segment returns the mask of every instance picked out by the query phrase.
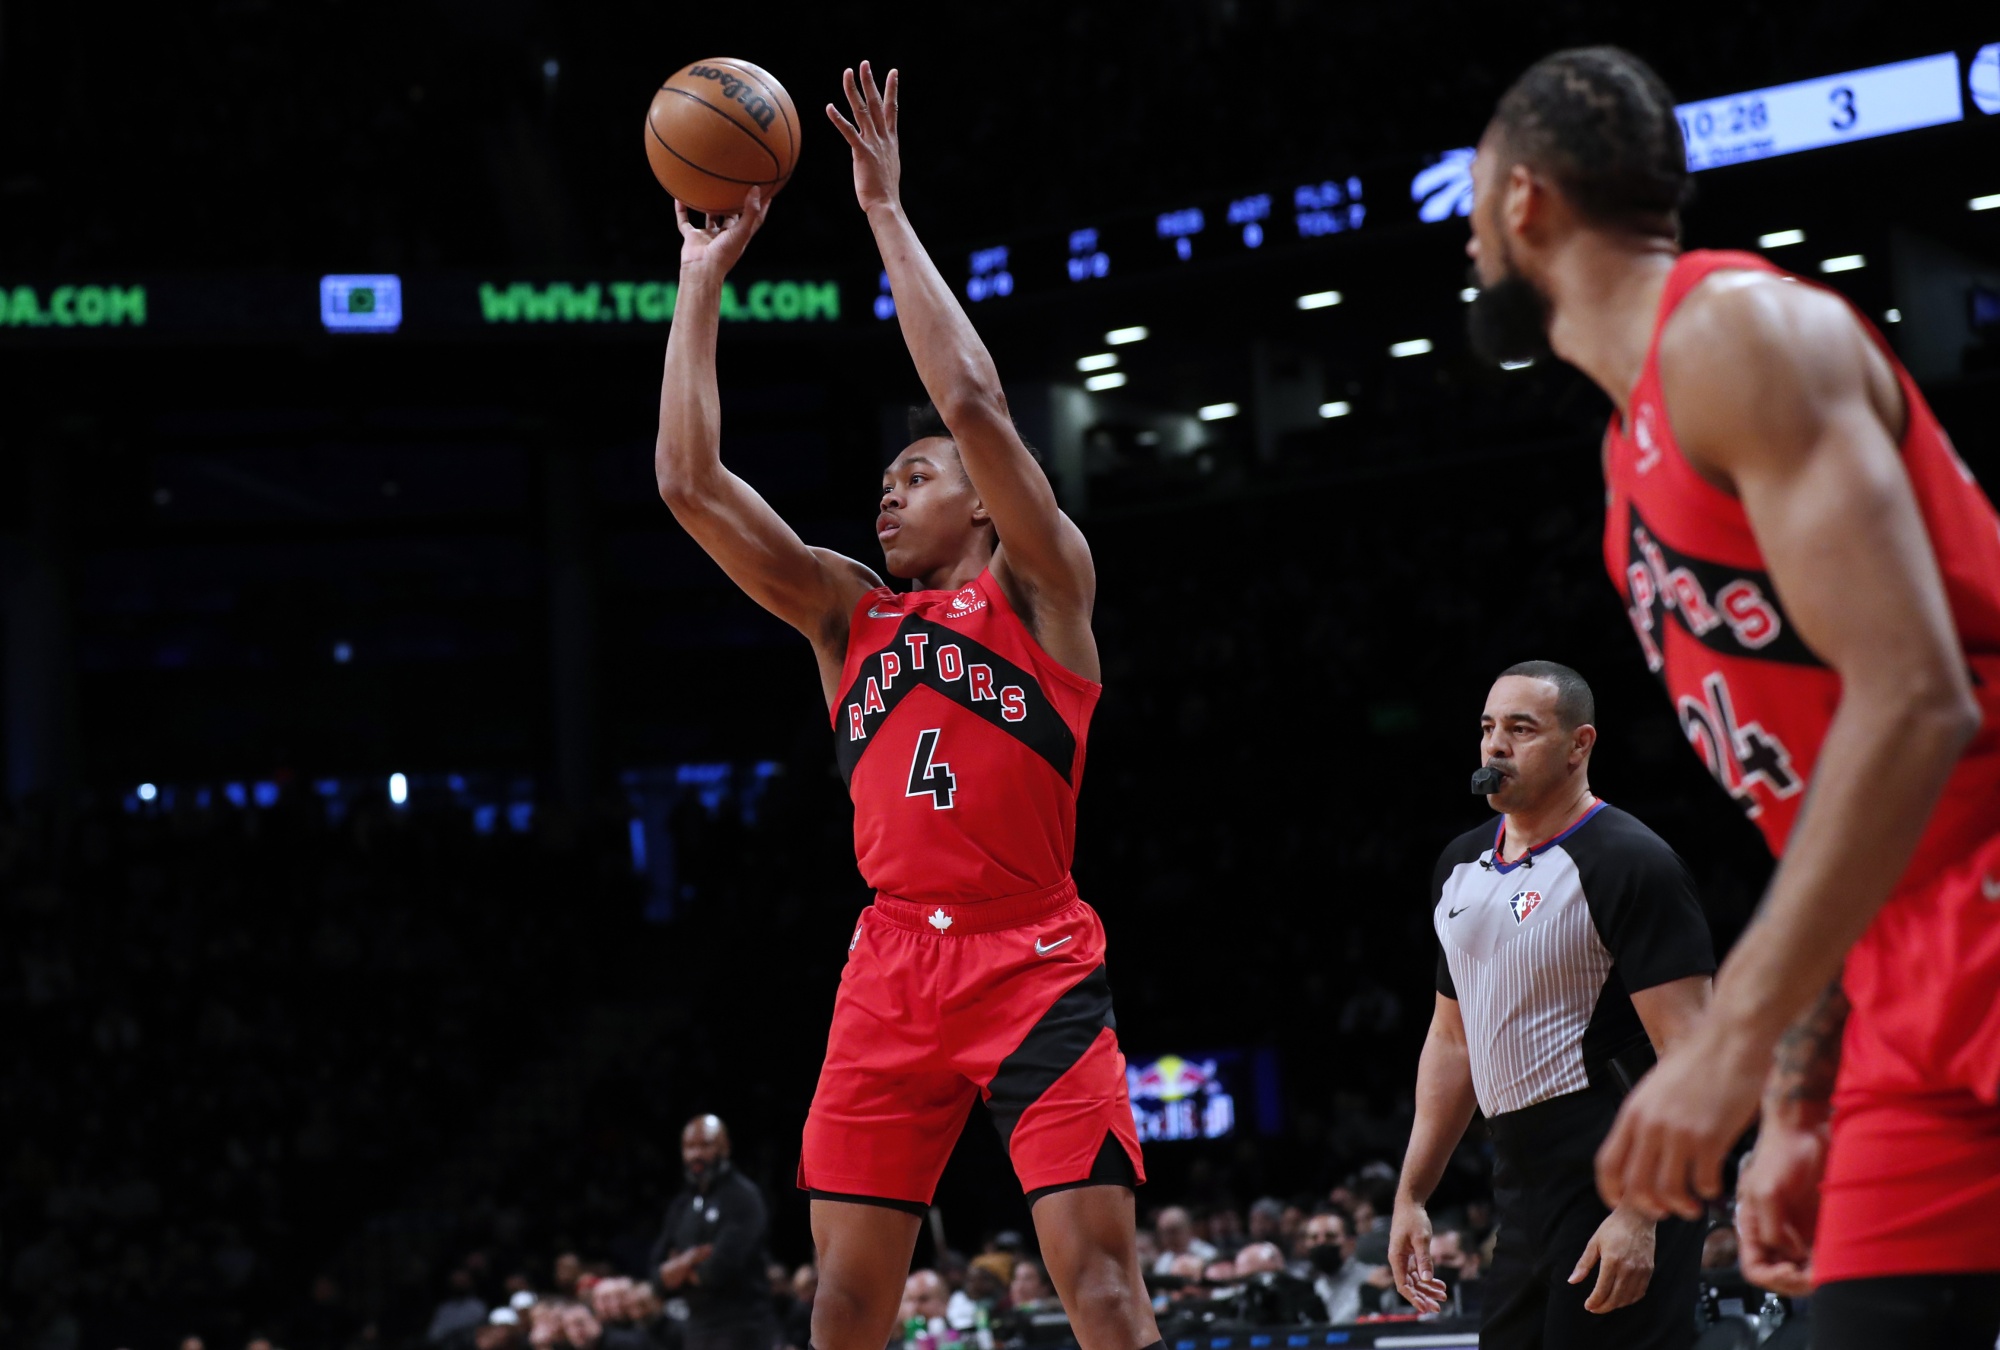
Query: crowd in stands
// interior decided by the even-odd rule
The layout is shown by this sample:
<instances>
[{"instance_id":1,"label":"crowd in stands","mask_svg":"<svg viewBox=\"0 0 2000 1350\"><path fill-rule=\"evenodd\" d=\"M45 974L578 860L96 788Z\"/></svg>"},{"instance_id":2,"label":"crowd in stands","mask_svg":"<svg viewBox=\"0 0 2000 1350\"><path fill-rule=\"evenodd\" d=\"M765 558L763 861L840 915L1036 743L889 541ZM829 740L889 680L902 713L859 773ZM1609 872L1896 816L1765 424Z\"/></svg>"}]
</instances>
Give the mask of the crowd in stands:
<instances>
[{"instance_id":1,"label":"crowd in stands","mask_svg":"<svg viewBox=\"0 0 2000 1350\"><path fill-rule=\"evenodd\" d=\"M1376 1161L1327 1191L1194 1211L1175 1203L1148 1210L1138 1236L1140 1261L1167 1338L1196 1331L1333 1323L1417 1315L1395 1291L1385 1263L1396 1173L1388 1164ZM643 1275L566 1253L540 1269L497 1278L488 1252L473 1252L454 1270L421 1340L428 1350L674 1350L686 1310ZM976 1254L939 1251L908 1276L891 1350L981 1350L1026 1342L1068 1325L1046 1269L1020 1230L989 1234ZM1431 1251L1433 1266L1452 1292L1446 1316L1477 1316L1496 1237L1491 1203L1483 1197L1435 1214ZM791 1268L774 1261L768 1273L778 1335L772 1350L807 1350L817 1273L810 1262ZM1734 1231L1724 1221L1713 1228L1703 1255L1703 1269L1720 1280L1735 1261Z\"/></svg>"}]
</instances>

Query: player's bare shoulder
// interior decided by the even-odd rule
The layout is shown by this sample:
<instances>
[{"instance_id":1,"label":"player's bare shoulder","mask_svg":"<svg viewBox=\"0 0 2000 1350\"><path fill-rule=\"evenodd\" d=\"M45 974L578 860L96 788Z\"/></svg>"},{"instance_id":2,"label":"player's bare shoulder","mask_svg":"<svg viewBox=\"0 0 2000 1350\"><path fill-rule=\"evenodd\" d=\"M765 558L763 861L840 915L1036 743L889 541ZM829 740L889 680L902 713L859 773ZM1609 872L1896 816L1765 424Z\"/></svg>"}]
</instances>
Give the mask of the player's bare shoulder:
<instances>
[{"instance_id":1,"label":"player's bare shoulder","mask_svg":"<svg viewBox=\"0 0 2000 1350\"><path fill-rule=\"evenodd\" d=\"M1692 290L1661 333L1658 352L1660 380L1677 439L1690 461L1710 476L1724 478L1746 456L1809 446L1826 419L1861 409L1899 427L1903 411L1894 372L1852 307L1829 291L1769 272L1729 269L1712 274Z\"/></svg>"}]
</instances>

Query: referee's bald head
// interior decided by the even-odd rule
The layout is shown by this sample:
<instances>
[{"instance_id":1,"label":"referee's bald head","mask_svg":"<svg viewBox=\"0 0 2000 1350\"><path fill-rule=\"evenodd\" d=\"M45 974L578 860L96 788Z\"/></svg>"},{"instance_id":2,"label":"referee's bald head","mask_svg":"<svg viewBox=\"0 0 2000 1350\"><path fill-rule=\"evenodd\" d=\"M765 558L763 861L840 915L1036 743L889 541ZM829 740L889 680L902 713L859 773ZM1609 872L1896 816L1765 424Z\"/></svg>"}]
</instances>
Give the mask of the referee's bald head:
<instances>
[{"instance_id":1,"label":"referee's bald head","mask_svg":"<svg viewBox=\"0 0 2000 1350\"><path fill-rule=\"evenodd\" d=\"M1514 676L1544 681L1554 687L1556 698L1554 711L1564 729L1570 732L1583 725L1594 725L1596 716L1594 696L1586 680L1573 668L1552 661L1532 660L1518 663L1501 672L1499 678Z\"/></svg>"}]
</instances>

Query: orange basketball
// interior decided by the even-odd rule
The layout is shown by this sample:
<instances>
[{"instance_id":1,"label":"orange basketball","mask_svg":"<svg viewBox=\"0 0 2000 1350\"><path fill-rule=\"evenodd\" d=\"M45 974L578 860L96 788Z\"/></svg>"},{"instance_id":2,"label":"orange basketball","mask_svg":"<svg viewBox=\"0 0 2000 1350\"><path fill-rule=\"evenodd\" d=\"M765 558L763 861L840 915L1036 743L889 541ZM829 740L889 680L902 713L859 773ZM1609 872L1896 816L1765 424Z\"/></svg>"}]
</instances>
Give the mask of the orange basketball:
<instances>
[{"instance_id":1,"label":"orange basketball","mask_svg":"<svg viewBox=\"0 0 2000 1350\"><path fill-rule=\"evenodd\" d=\"M655 177L675 199L705 214L736 212L751 186L764 186L767 197L787 182L798 160L800 123L793 101L775 78L754 64L727 57L695 62L672 75L655 94L647 116L646 149Z\"/></svg>"}]
</instances>

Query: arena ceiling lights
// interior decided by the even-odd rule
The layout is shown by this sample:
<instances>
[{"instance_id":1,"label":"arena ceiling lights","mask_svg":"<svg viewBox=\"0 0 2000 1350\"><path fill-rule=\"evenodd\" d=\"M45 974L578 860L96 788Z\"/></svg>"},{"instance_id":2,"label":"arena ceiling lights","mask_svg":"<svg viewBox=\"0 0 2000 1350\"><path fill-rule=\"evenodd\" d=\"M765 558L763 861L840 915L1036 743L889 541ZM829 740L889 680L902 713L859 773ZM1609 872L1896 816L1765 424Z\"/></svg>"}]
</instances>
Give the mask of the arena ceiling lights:
<instances>
[{"instance_id":1,"label":"arena ceiling lights","mask_svg":"<svg viewBox=\"0 0 2000 1350\"><path fill-rule=\"evenodd\" d=\"M1113 329L1105 334L1106 343L1113 346L1130 344L1145 340L1150 336L1148 329L1142 325Z\"/></svg>"},{"instance_id":2,"label":"arena ceiling lights","mask_svg":"<svg viewBox=\"0 0 2000 1350\"><path fill-rule=\"evenodd\" d=\"M1759 235L1757 246L1761 249L1771 249L1799 244L1805 242L1807 236L1803 230L1795 229L1788 229Z\"/></svg>"},{"instance_id":3,"label":"arena ceiling lights","mask_svg":"<svg viewBox=\"0 0 2000 1350\"><path fill-rule=\"evenodd\" d=\"M1298 309L1307 311L1320 309L1339 305L1343 298L1339 291L1328 290L1299 296L1295 302Z\"/></svg>"}]
</instances>

